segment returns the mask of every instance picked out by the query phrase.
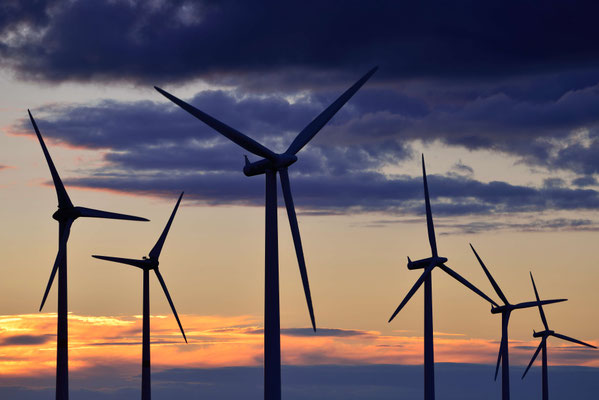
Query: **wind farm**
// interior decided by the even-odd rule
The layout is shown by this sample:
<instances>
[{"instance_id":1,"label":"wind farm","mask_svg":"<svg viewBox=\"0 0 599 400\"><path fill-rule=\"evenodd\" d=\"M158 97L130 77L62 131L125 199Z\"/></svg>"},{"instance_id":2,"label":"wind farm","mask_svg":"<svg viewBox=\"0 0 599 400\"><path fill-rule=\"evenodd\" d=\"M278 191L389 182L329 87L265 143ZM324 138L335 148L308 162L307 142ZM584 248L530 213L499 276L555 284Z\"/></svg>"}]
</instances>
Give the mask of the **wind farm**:
<instances>
[{"instance_id":1,"label":"wind farm","mask_svg":"<svg viewBox=\"0 0 599 400\"><path fill-rule=\"evenodd\" d=\"M599 376L598 264L594 256L599 228L599 51L597 47L599 3L555 1L550 3L341 1L135 1L9 0L0 4L0 244L0 399L17 400L170 400L174 399L247 400L474 400L597 399Z\"/></svg>"},{"instance_id":2,"label":"wind farm","mask_svg":"<svg viewBox=\"0 0 599 400\"><path fill-rule=\"evenodd\" d=\"M252 163L246 155L243 171L246 176L266 175L265 216L265 256L264 329L264 378L263 395L265 399L281 399L284 391L281 376L281 339L286 333L281 328L281 314L279 304L279 272L277 208L277 172L280 178L282 192L292 234L292 238L313 334L318 335L306 265L293 198L291 192L288 167L298 160L296 154L309 142L358 91L375 72L373 68L340 96L299 133L284 153L277 154L251 138L159 88L155 88L167 98L244 149L264 158ZM497 379L500 362L502 366L502 399L510 399L508 324L512 312L519 309L538 308L546 330L534 333L533 337L541 337L541 342L524 373L523 377L527 374L539 353L543 351L542 376L542 397L548 400L547 355L547 337L552 336L588 347L597 348L593 345L549 330L542 306L567 301L563 299L541 300L532 279L536 300L511 304L472 245L471 249L493 289L504 305L500 305L469 281L447 266L448 258L439 255L424 155L421 160L426 226L431 256L414 261L408 256L407 270L424 270L389 319L393 321L412 298L419 288L424 285L424 333L423 337L424 375L422 395L425 400L433 400L436 396L432 288L432 271L437 267L491 305L491 314L502 314L501 335L495 373ZM73 221L79 217L89 217L148 221L143 218L73 206L46 147L33 115L29 112L29 118L48 164L59 203L59 209L52 217L60 222L59 251L40 308L40 312L44 306L54 279L58 274L59 294L56 376L56 399L69 398L68 371L68 341L66 297L66 274L66 247ZM97 259L133 266L143 270L142 293L141 394L142 400L150 400L152 396L150 350L151 345L150 324L150 271L154 271L185 343L188 339L159 268L159 258L183 196L181 193L159 238L146 257L137 259L100 255L92 255ZM336 329L324 328L325 335ZM197 335L190 343L198 340Z\"/></svg>"}]
</instances>

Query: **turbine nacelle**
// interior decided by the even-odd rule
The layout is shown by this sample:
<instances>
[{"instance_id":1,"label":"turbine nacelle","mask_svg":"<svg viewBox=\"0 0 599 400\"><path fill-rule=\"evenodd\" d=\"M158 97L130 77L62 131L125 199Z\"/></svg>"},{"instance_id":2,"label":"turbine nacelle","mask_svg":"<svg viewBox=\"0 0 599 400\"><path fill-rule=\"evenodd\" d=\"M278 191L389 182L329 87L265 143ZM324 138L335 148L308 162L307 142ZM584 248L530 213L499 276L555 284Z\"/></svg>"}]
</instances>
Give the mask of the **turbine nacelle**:
<instances>
[{"instance_id":1,"label":"turbine nacelle","mask_svg":"<svg viewBox=\"0 0 599 400\"><path fill-rule=\"evenodd\" d=\"M533 331L533 337L544 337L552 335L556 332L552 330L545 330L543 331L538 331L540 332Z\"/></svg>"},{"instance_id":2,"label":"turbine nacelle","mask_svg":"<svg viewBox=\"0 0 599 400\"><path fill-rule=\"evenodd\" d=\"M506 312L508 312L508 313L512 311L513 307L511 304L504 304L506 305L496 306L492 306L491 311L492 314L498 314Z\"/></svg>"},{"instance_id":3,"label":"turbine nacelle","mask_svg":"<svg viewBox=\"0 0 599 400\"><path fill-rule=\"evenodd\" d=\"M415 261L412 261L408 256L407 268L411 270L419 269L423 269L434 263L435 266L441 265L447 262L449 259L442 257L431 257Z\"/></svg>"},{"instance_id":4,"label":"turbine nacelle","mask_svg":"<svg viewBox=\"0 0 599 400\"><path fill-rule=\"evenodd\" d=\"M75 220L82 215L80 211L79 212L78 207L69 207L67 208L59 208L51 217L57 221Z\"/></svg>"},{"instance_id":5,"label":"turbine nacelle","mask_svg":"<svg viewBox=\"0 0 599 400\"><path fill-rule=\"evenodd\" d=\"M151 270L158 269L159 263L160 262L156 259L152 259L154 258L144 256L139 267L140 268L144 270Z\"/></svg>"},{"instance_id":6,"label":"turbine nacelle","mask_svg":"<svg viewBox=\"0 0 599 400\"><path fill-rule=\"evenodd\" d=\"M245 165L243 171L246 176L254 176L266 173L267 170L278 170L286 168L294 163L298 160L297 156L290 154L282 153L284 154L276 154L274 160L268 159L264 159L251 163L246 155L245 158Z\"/></svg>"}]
</instances>

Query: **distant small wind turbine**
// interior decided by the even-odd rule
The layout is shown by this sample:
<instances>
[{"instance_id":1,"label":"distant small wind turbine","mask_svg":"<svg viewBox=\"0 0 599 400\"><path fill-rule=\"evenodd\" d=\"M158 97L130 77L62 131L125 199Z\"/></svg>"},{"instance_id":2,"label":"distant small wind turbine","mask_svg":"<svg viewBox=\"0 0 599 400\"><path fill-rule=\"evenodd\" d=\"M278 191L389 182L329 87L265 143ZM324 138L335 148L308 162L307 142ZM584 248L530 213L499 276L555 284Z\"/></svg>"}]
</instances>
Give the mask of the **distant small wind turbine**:
<instances>
[{"instance_id":1,"label":"distant small wind turbine","mask_svg":"<svg viewBox=\"0 0 599 400\"><path fill-rule=\"evenodd\" d=\"M540 351L542 350L542 400L548 400L549 396L548 391L547 346L547 339L551 336L567 341L596 349L597 347L570 337L557 333L554 331L549 329L547 321L541 304L538 305L540 314L545 330L538 332L533 331L533 337L540 337L541 341L526 369L522 376L522 380L524 378L534 362ZM532 273L531 271L530 275L537 302L540 302L539 297Z\"/></svg>"},{"instance_id":2,"label":"distant small wind turbine","mask_svg":"<svg viewBox=\"0 0 599 400\"><path fill-rule=\"evenodd\" d=\"M526 302L515 304L510 304L506 297L479 256L474 247L470 244L471 248L497 294L505 305L497 307L492 307L491 312L493 314L501 313L502 319L502 331L501 342L496 366L495 377L495 381L497 378L500 361L502 365L502 400L509 400L510 396L509 379L509 349L508 328L510 315L513 310L533 307L566 301L568 299L560 299Z\"/></svg>"},{"instance_id":3,"label":"distant small wind turbine","mask_svg":"<svg viewBox=\"0 0 599 400\"><path fill-rule=\"evenodd\" d=\"M151 371L150 358L150 314L149 291L149 274L150 270L154 271L169 303L186 343L187 341L184 331L173 303L163 278L159 270L159 258L161 251L183 195L182 192L168 221L161 235L156 243L149 253L149 257L144 257L140 260L97 255L93 255L94 258L125 264L137 267L143 270L143 314L142 337L142 400L150 400L151 396L151 384L150 375Z\"/></svg>"},{"instance_id":4,"label":"distant small wind turbine","mask_svg":"<svg viewBox=\"0 0 599 400\"><path fill-rule=\"evenodd\" d=\"M265 301L264 344L264 382L266 400L279 400L281 396L280 355L280 326L277 213L277 191L276 174L279 173L285 203L295 248L305 295L313 329L316 330L315 321L307 273L299 229L290 187L288 167L298 160L296 155L325 125L377 70L376 66L367 73L301 131L284 153L278 154L240 132L165 91L157 87L154 88L167 98L239 146L264 159L251 163L245 156L245 166L243 171L246 176L265 174L266 182L265 209L266 207L265 236Z\"/></svg>"},{"instance_id":5,"label":"distant small wind turbine","mask_svg":"<svg viewBox=\"0 0 599 400\"><path fill-rule=\"evenodd\" d=\"M57 359L56 400L68 400L68 324L67 317L68 313L67 294L67 243L73 222L80 217L116 219L142 221L148 221L147 219L133 216L74 206L70 199L55 167L31 112L28 110L29 116L49 167L58 199L58 209L51 217L59 222L59 248L41 304L39 311L42 310L55 277L58 271L58 304L57 327Z\"/></svg>"},{"instance_id":6,"label":"distant small wind turbine","mask_svg":"<svg viewBox=\"0 0 599 400\"><path fill-rule=\"evenodd\" d=\"M424 282L424 367L425 371L424 376L424 382L425 400L434 400L435 396L434 383L434 356L433 333L432 285L432 272L435 267L439 268L493 305L498 306L495 302L482 292L454 271L445 265L447 258L438 256L433 220L430 203L424 159L422 155L422 164L428 237L432 253L432 257L419 260L413 261L408 257L407 269L424 269L424 271L395 311L389 320L390 323L411 298Z\"/></svg>"}]
</instances>

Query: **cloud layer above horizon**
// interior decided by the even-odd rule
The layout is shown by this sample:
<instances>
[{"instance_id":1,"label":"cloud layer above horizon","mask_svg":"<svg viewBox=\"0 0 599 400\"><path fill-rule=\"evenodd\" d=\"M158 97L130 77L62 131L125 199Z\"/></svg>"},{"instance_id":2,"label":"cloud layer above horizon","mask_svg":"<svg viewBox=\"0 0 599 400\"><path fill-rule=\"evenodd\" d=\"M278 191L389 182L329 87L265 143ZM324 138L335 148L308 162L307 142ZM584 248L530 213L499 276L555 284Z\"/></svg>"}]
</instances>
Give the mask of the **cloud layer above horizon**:
<instances>
[{"instance_id":1,"label":"cloud layer above horizon","mask_svg":"<svg viewBox=\"0 0 599 400\"><path fill-rule=\"evenodd\" d=\"M539 186L477 179L475 167L456 159L453 169L430 177L435 213L441 216L501 217L520 213L599 210L598 161L599 52L592 40L598 29L591 17L599 7L593 2L556 2L549 6L479 2L456 4L409 5L386 1L365 8L361 2L294 2L284 5L268 1L258 10L241 1L161 1L69 2L57 0L32 5L9 1L4 7L6 21L0 33L1 63L19 79L56 83L160 85L177 95L170 87L203 81L211 86L188 99L191 103L273 149L283 151L303 127L371 66L380 65L380 70L299 156L301 160L291 168L292 184L297 206L305 213L344 214L377 211L393 216L421 214L421 178L392 172L395 166L408 161L416 163L418 142L469 150L495 152L534 170L556 175ZM76 104L51 104L34 111L44 135L58 143L102 152L104 164L67 181L70 185L161 196L184 189L200 204L262 205L263 185L259 178L247 179L241 174L243 151L157 94L145 101L106 100ZM572 216L540 217L531 229L597 229L597 220ZM33 134L25 117L10 128L12 134ZM475 231L485 221L470 221L463 231ZM509 229L519 229L516 224L503 224Z\"/></svg>"}]
</instances>

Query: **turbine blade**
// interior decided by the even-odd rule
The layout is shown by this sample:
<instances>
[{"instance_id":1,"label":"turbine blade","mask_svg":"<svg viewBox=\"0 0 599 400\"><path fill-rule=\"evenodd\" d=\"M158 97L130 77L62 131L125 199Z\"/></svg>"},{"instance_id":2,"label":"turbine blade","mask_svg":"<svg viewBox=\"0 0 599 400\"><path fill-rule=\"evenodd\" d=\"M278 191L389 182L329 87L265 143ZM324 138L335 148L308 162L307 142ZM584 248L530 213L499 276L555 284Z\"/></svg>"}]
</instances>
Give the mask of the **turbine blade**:
<instances>
[{"instance_id":1,"label":"turbine blade","mask_svg":"<svg viewBox=\"0 0 599 400\"><path fill-rule=\"evenodd\" d=\"M92 255L93 258L109 261L133 266L144 269L143 268L145 264L144 260L132 259L115 257L107 256L96 255Z\"/></svg>"},{"instance_id":2,"label":"turbine blade","mask_svg":"<svg viewBox=\"0 0 599 400\"><path fill-rule=\"evenodd\" d=\"M498 355L495 373L494 378L495 382L497 379L499 368L502 357L503 345L504 347L505 340L502 334Z\"/></svg>"},{"instance_id":3,"label":"turbine blade","mask_svg":"<svg viewBox=\"0 0 599 400\"><path fill-rule=\"evenodd\" d=\"M557 303L565 301L567 301L567 299L554 299L550 300L546 300L529 302L525 302L517 304L513 306L513 309L520 309L525 308L536 307L540 305L544 305Z\"/></svg>"},{"instance_id":4,"label":"turbine blade","mask_svg":"<svg viewBox=\"0 0 599 400\"><path fill-rule=\"evenodd\" d=\"M348 89L299 133L284 154L295 154L299 152L325 125L364 84L376 71L379 67L375 67L368 72L352 86Z\"/></svg>"},{"instance_id":5,"label":"turbine blade","mask_svg":"<svg viewBox=\"0 0 599 400\"><path fill-rule=\"evenodd\" d=\"M276 154L261 144L242 133L229 126L174 96L158 87L155 86L155 89L164 96L221 134L248 151L256 155L272 160L276 160Z\"/></svg>"},{"instance_id":6,"label":"turbine blade","mask_svg":"<svg viewBox=\"0 0 599 400\"><path fill-rule=\"evenodd\" d=\"M28 109L28 113L36 134L41 146L48 165L50 170L53 181L57 195L59 208L67 208L74 207L69 197L57 171L46 146L36 123L30 111Z\"/></svg>"},{"instance_id":7,"label":"turbine blade","mask_svg":"<svg viewBox=\"0 0 599 400\"><path fill-rule=\"evenodd\" d=\"M597 347L595 346L581 341L564 335L556 333L553 333L552 335L563 340L572 342L578 344L596 349Z\"/></svg>"},{"instance_id":8,"label":"turbine blade","mask_svg":"<svg viewBox=\"0 0 599 400\"><path fill-rule=\"evenodd\" d=\"M445 265L439 265L440 268L455 279L464 285L484 299L491 303L491 304L495 306L499 306L494 301L481 291L478 289L464 278L454 271Z\"/></svg>"},{"instance_id":9,"label":"turbine blade","mask_svg":"<svg viewBox=\"0 0 599 400\"><path fill-rule=\"evenodd\" d=\"M542 305L540 301L537 289L534 280L532 273L531 271L530 273L531 279L533 286L533 287L538 304L538 306L540 314L545 330L549 330L548 324L545 315Z\"/></svg>"},{"instance_id":10,"label":"turbine blade","mask_svg":"<svg viewBox=\"0 0 599 400\"><path fill-rule=\"evenodd\" d=\"M521 379L523 379L526 375L528 371L534 362L546 340L545 337L541 340L541 343L540 343L532 357L532 358L523 374Z\"/></svg>"},{"instance_id":11,"label":"turbine blade","mask_svg":"<svg viewBox=\"0 0 599 400\"><path fill-rule=\"evenodd\" d=\"M422 154L422 160L423 180L424 184L425 204L426 210L427 226L429 241L433 257L438 257L437 248L432 213L430 203L426 172L424 158Z\"/></svg>"},{"instance_id":12,"label":"turbine blade","mask_svg":"<svg viewBox=\"0 0 599 400\"><path fill-rule=\"evenodd\" d=\"M293 201L290 187L290 183L287 168L279 170L282 189L292 235L297 257L301 277L304 291L307 303L313 330L316 331L315 320L308 277L305 262L299 229Z\"/></svg>"},{"instance_id":13,"label":"turbine blade","mask_svg":"<svg viewBox=\"0 0 599 400\"><path fill-rule=\"evenodd\" d=\"M391 322L395 317L407 303L423 283L428 274L430 274L432 270L435 266L435 262L433 260L419 278L402 301L390 318L388 322Z\"/></svg>"},{"instance_id":14,"label":"turbine blade","mask_svg":"<svg viewBox=\"0 0 599 400\"><path fill-rule=\"evenodd\" d=\"M59 248L51 273L48 283L45 290L41 304L39 310L41 312L43 308L52 285L56 274L65 254L67 242L70 234L70 230L73 220L67 220L62 236L59 242Z\"/></svg>"},{"instance_id":15,"label":"turbine blade","mask_svg":"<svg viewBox=\"0 0 599 400\"><path fill-rule=\"evenodd\" d=\"M176 204L168 221L161 235L155 245L149 253L149 257L152 258L158 259L160 255L163 246L176 213L182 198L184 192L181 192Z\"/></svg>"},{"instance_id":16,"label":"turbine blade","mask_svg":"<svg viewBox=\"0 0 599 400\"><path fill-rule=\"evenodd\" d=\"M99 218L112 219L128 220L139 221L149 221L148 219L124 214L109 212L98 210L82 207L75 207L79 212L81 217Z\"/></svg>"},{"instance_id":17,"label":"turbine blade","mask_svg":"<svg viewBox=\"0 0 599 400\"><path fill-rule=\"evenodd\" d=\"M476 257L479 263L483 269L489 280L495 290L497 294L504 303L505 305L509 304L508 300L507 299L496 282L478 254L472 245L471 243L470 246Z\"/></svg>"},{"instance_id":18,"label":"turbine blade","mask_svg":"<svg viewBox=\"0 0 599 400\"><path fill-rule=\"evenodd\" d=\"M187 343L186 335L185 334L177 313L174 305L171 298L165 283L159 270L156 268L154 270L159 281L161 285L169 303L175 317L186 343Z\"/></svg>"}]
</instances>

